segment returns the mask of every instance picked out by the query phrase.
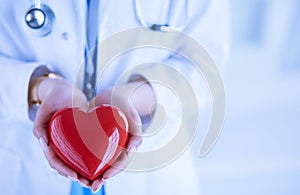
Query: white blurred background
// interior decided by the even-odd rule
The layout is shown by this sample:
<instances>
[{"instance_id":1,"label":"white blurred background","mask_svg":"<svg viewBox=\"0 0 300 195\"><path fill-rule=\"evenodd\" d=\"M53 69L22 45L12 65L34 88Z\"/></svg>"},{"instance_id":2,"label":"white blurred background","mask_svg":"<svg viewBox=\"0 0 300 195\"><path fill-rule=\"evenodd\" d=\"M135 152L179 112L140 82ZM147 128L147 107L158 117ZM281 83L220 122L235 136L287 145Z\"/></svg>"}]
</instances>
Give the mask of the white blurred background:
<instances>
[{"instance_id":1,"label":"white blurred background","mask_svg":"<svg viewBox=\"0 0 300 195\"><path fill-rule=\"evenodd\" d=\"M228 65L223 76L226 90L227 102L227 111L225 124L221 135L213 150L204 158L197 160L197 168L199 172L201 195L218 195L222 194L239 195L250 195L283 194L296 195L300 194L300 51L300 0L232 0L232 43L231 54Z\"/></svg>"}]
</instances>

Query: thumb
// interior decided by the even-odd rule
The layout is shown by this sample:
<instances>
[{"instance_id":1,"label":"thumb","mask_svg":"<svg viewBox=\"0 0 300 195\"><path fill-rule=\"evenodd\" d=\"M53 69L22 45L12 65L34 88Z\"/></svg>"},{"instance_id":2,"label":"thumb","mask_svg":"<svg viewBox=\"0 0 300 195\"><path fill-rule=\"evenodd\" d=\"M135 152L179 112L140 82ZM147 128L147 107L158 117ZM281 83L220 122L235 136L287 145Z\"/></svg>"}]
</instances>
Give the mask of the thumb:
<instances>
[{"instance_id":1,"label":"thumb","mask_svg":"<svg viewBox=\"0 0 300 195\"><path fill-rule=\"evenodd\" d=\"M39 139L40 139L42 136L46 143L48 143L48 125L52 116L55 112L56 111L54 107L48 104L41 104L37 112L37 113L33 129L33 133L36 138Z\"/></svg>"}]
</instances>

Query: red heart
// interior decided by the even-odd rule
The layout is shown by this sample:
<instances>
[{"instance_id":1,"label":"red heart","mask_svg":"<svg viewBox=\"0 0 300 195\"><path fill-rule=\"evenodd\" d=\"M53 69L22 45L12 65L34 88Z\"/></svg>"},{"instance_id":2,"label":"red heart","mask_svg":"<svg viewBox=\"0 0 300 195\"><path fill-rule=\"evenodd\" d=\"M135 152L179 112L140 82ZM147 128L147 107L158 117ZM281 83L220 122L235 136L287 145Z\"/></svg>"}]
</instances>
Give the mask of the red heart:
<instances>
[{"instance_id":1,"label":"red heart","mask_svg":"<svg viewBox=\"0 0 300 195\"><path fill-rule=\"evenodd\" d=\"M102 174L106 170L108 169L118 156L126 144L128 133L128 124L124 114L117 108L109 105L108 105L101 105L88 112L85 111L79 108L66 108L57 112L53 115L49 124L49 131L50 143L57 154L67 165L83 176L91 180L93 180Z\"/></svg>"}]
</instances>

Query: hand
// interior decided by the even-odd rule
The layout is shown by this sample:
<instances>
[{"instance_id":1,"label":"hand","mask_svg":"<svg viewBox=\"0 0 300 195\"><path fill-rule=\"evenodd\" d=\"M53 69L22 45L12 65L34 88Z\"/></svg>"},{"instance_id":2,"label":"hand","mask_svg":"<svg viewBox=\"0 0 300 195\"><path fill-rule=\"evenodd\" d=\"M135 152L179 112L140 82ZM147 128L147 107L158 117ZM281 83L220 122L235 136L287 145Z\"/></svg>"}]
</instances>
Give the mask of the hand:
<instances>
[{"instance_id":1,"label":"hand","mask_svg":"<svg viewBox=\"0 0 300 195\"><path fill-rule=\"evenodd\" d=\"M119 93L114 93L114 97L112 94L112 89L108 90L102 93L93 99L91 105L110 104L117 106L125 113L129 123L129 134L130 132L128 143L126 150L121 153L111 168L110 168L99 178L90 183L89 180L79 175L72 169L65 164L57 155L49 144L48 133L48 125L51 118L54 113L59 110L66 107L80 107L86 110L87 106L86 96L81 91L65 80L49 79L45 79L40 84L38 88L38 95L42 103L37 112L33 130L34 134L38 139L50 166L54 169L61 175L77 181L82 185L90 188L94 191L99 190L103 184L105 180L115 175L124 169L129 163L136 148L141 144L142 140L140 136L141 134L142 128L140 116L148 113L149 109L140 105L153 105L151 101L155 99L151 89L148 85L142 84L140 88L142 90L136 90L137 93L129 99L128 92L135 88L135 84L131 84L118 87ZM149 99L141 98L138 96L145 95L146 91L150 92ZM147 103L138 100L145 99Z\"/></svg>"},{"instance_id":2,"label":"hand","mask_svg":"<svg viewBox=\"0 0 300 195\"><path fill-rule=\"evenodd\" d=\"M48 133L48 125L51 118L54 113L59 110L66 107L80 107L86 110L87 104L86 96L77 88L72 84L65 80L61 79L52 79L48 78L43 80L38 87L38 95L42 103L39 108L37 112L33 130L34 135L38 139L50 166L54 169L61 175L79 181L85 185L89 185L89 181L85 178L78 176L76 172L65 164L57 155L53 149L49 144Z\"/></svg>"},{"instance_id":3,"label":"hand","mask_svg":"<svg viewBox=\"0 0 300 195\"><path fill-rule=\"evenodd\" d=\"M97 96L91 101L91 107L103 104L110 104L115 106L121 109L124 113L128 121L129 127L129 132L128 143L125 150L121 152L121 153L116 160L109 169L104 172L102 176L93 181L91 187L93 190L100 189L104 181L114 176L120 172L125 169L131 160L135 152L142 142L142 123L139 115L145 115L150 114L154 111L148 108L153 105L155 100L153 92L151 87L147 83L141 82L135 82L118 86L111 89L108 89Z\"/></svg>"}]
</instances>

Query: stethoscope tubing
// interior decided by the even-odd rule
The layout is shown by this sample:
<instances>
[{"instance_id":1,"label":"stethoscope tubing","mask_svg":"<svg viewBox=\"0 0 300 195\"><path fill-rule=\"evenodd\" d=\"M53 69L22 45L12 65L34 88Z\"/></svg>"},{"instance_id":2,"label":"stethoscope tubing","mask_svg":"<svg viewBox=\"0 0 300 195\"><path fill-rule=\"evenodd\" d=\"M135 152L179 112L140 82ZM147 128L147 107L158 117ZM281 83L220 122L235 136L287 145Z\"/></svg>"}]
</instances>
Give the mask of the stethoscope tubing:
<instances>
[{"instance_id":1,"label":"stethoscope tubing","mask_svg":"<svg viewBox=\"0 0 300 195\"><path fill-rule=\"evenodd\" d=\"M50 15L53 15L54 19L56 17L55 16L51 9L47 6L46 5L42 6L41 0L34 0L34 3L26 14L25 17L26 22L28 27L32 29L35 29L44 30L42 29L45 25L47 20L48 20L52 23L53 17L52 19ZM141 4L140 0L134 0L133 3L135 14L135 16L140 25L151 30L158 31L176 30L180 31L182 30L186 27L188 19L188 2L189 1L185 0L183 11L184 18L184 22L181 24L177 26L170 26L170 22L169 22L165 24L152 23L154 24L147 23L141 9ZM37 24L33 22L28 21L28 18L31 18L32 21L39 21L42 19L38 18L34 18L37 14L40 15L42 14L45 17L43 17L42 21ZM170 0L168 11L168 13L171 13L171 10L174 5L172 0ZM170 14L167 14L167 21L171 21L171 17ZM48 30L52 31L53 26L49 26ZM43 8L44 7L48 10L44 10ZM43 34L50 34L48 33L40 33ZM49 16L46 12L50 13ZM29 14L33 14L30 17Z\"/></svg>"}]
</instances>

